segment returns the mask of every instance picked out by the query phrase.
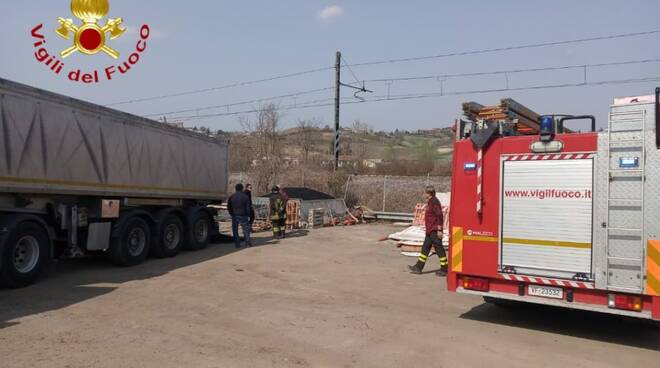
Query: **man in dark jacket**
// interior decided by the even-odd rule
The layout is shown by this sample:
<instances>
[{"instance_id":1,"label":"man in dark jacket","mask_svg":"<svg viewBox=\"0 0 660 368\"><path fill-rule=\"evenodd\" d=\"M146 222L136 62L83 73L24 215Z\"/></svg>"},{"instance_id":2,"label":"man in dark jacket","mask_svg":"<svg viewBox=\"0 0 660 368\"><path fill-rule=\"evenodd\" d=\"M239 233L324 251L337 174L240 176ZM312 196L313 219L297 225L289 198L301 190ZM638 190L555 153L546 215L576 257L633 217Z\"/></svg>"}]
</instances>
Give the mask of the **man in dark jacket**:
<instances>
[{"instance_id":1,"label":"man in dark jacket","mask_svg":"<svg viewBox=\"0 0 660 368\"><path fill-rule=\"evenodd\" d=\"M255 212L252 200L252 186L249 182L245 187L245 192L249 199L250 211L249 222L251 226L252 226L255 220Z\"/></svg>"},{"instance_id":2,"label":"man in dark jacket","mask_svg":"<svg viewBox=\"0 0 660 368\"><path fill-rule=\"evenodd\" d=\"M432 246L439 258L441 269L435 273L439 276L446 276L448 269L448 260L442 243L443 231L443 217L441 203L437 198L435 190L433 186L427 186L424 193L424 196L427 202L425 213L425 222L426 234L421 253L416 264L412 266L408 266L411 272L417 274L421 274L426 262Z\"/></svg>"},{"instance_id":3,"label":"man in dark jacket","mask_svg":"<svg viewBox=\"0 0 660 368\"><path fill-rule=\"evenodd\" d=\"M252 246L250 234L251 234L251 227L249 222L251 211L251 202L248 196L243 190L245 188L240 183L235 186L235 193L231 195L228 201L228 211L232 219L232 229L233 237L236 248L240 248L241 244L241 240L239 236L239 224L242 228L246 244L248 247Z\"/></svg>"}]
</instances>

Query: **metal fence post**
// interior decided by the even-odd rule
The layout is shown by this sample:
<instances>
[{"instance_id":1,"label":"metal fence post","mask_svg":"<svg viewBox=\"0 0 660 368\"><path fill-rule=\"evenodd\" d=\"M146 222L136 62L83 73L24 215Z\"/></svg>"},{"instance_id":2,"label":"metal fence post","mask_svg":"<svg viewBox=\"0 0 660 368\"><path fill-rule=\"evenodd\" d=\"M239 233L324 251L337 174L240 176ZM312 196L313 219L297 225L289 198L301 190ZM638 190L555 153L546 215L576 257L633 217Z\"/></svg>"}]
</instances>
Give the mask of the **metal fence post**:
<instances>
[{"instance_id":1,"label":"metal fence post","mask_svg":"<svg viewBox=\"0 0 660 368\"><path fill-rule=\"evenodd\" d=\"M386 210L386 188L387 176L385 175L383 179L383 202L382 211L385 212Z\"/></svg>"}]
</instances>

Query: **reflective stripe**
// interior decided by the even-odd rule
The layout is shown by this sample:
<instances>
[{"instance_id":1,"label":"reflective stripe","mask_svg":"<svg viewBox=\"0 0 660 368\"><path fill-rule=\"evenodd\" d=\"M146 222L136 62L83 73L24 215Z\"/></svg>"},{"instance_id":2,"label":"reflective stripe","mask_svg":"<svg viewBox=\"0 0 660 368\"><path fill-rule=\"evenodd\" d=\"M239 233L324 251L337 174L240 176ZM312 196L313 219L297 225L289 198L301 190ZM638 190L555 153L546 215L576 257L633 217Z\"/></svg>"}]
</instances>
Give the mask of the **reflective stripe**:
<instances>
[{"instance_id":1,"label":"reflective stripe","mask_svg":"<svg viewBox=\"0 0 660 368\"><path fill-rule=\"evenodd\" d=\"M593 244L589 243L583 243L563 241L546 240L530 239L504 238L502 243L510 243L523 245L542 246L563 247L583 249L591 249Z\"/></svg>"},{"instance_id":2,"label":"reflective stripe","mask_svg":"<svg viewBox=\"0 0 660 368\"><path fill-rule=\"evenodd\" d=\"M422 258L421 255L418 259L419 262L426 263L427 259L426 258Z\"/></svg>"},{"instance_id":3,"label":"reflective stripe","mask_svg":"<svg viewBox=\"0 0 660 368\"><path fill-rule=\"evenodd\" d=\"M487 236L465 236L464 235L463 240L477 241L486 242L492 242L497 243L499 239L497 237Z\"/></svg>"},{"instance_id":4,"label":"reflective stripe","mask_svg":"<svg viewBox=\"0 0 660 368\"><path fill-rule=\"evenodd\" d=\"M462 272L463 246L463 238L464 236L462 227L452 227L452 236L451 238L452 242L451 246L452 268L452 272Z\"/></svg>"},{"instance_id":5,"label":"reflective stripe","mask_svg":"<svg viewBox=\"0 0 660 368\"><path fill-rule=\"evenodd\" d=\"M429 257L427 256L422 254L418 257L421 258L426 259Z\"/></svg>"},{"instance_id":6,"label":"reflective stripe","mask_svg":"<svg viewBox=\"0 0 660 368\"><path fill-rule=\"evenodd\" d=\"M660 240L648 240L647 259L647 283L646 294L656 296L660 296Z\"/></svg>"}]
</instances>

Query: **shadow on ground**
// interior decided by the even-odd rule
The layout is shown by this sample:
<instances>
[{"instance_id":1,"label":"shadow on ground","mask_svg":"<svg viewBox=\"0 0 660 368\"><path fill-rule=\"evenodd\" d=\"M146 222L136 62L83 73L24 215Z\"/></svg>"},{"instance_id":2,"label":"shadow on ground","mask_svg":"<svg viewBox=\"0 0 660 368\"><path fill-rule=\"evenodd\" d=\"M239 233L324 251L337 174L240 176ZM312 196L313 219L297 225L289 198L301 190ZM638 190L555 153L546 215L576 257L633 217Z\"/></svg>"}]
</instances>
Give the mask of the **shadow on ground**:
<instances>
[{"instance_id":1,"label":"shadow on ground","mask_svg":"<svg viewBox=\"0 0 660 368\"><path fill-rule=\"evenodd\" d=\"M136 267L126 268L114 266L107 257L100 255L78 259L53 261L35 285L16 290L0 289L0 329L18 324L18 322L9 322L19 318L64 308L114 291L122 283L159 277L178 269L216 259L245 249L246 248L235 249L231 236L221 235L213 239L213 244L202 250L194 252L184 251L174 258L162 259L150 259L145 263ZM281 242L268 237L258 236L253 242L255 247L272 245ZM308 235L306 229L286 235L291 238Z\"/></svg>"},{"instance_id":2,"label":"shadow on ground","mask_svg":"<svg viewBox=\"0 0 660 368\"><path fill-rule=\"evenodd\" d=\"M484 303L463 314L460 318L471 320L556 334L575 337L651 350L660 352L660 324L645 320L593 312L527 304L504 307Z\"/></svg>"}]
</instances>

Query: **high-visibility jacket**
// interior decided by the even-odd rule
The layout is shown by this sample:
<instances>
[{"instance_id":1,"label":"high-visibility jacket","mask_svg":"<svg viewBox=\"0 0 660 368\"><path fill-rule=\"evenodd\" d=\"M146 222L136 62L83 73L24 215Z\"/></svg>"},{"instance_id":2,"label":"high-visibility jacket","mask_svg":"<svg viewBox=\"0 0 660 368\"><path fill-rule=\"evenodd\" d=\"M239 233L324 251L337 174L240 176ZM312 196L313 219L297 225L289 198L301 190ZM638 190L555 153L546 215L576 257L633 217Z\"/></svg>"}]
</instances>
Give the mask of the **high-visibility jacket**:
<instances>
[{"instance_id":1,"label":"high-visibility jacket","mask_svg":"<svg viewBox=\"0 0 660 368\"><path fill-rule=\"evenodd\" d=\"M286 218L286 202L280 194L277 194L270 197L270 208L271 220L278 220Z\"/></svg>"}]
</instances>

